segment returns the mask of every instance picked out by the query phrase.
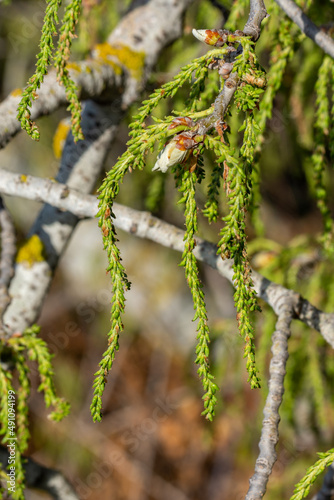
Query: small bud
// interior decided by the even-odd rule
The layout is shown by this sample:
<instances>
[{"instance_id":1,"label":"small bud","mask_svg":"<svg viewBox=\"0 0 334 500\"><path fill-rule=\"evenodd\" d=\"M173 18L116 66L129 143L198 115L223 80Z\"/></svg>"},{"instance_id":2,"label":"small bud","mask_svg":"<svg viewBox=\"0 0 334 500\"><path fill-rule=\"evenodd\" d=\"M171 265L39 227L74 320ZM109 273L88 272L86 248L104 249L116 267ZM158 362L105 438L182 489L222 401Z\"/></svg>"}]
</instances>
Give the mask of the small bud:
<instances>
[{"instance_id":1,"label":"small bud","mask_svg":"<svg viewBox=\"0 0 334 500\"><path fill-rule=\"evenodd\" d=\"M206 35L206 31L208 30L199 30L193 29L192 32L193 36L199 40L200 41L206 43L207 36Z\"/></svg>"},{"instance_id":2,"label":"small bud","mask_svg":"<svg viewBox=\"0 0 334 500\"><path fill-rule=\"evenodd\" d=\"M152 170L153 171L160 171L164 173L171 167L181 162L186 158L188 151L185 149L182 150L177 147L177 141L174 139L169 142L159 154L156 162Z\"/></svg>"},{"instance_id":3,"label":"small bud","mask_svg":"<svg viewBox=\"0 0 334 500\"><path fill-rule=\"evenodd\" d=\"M226 30L198 30L193 29L192 34L200 41L212 46L221 47L227 42L230 32Z\"/></svg>"}]
</instances>

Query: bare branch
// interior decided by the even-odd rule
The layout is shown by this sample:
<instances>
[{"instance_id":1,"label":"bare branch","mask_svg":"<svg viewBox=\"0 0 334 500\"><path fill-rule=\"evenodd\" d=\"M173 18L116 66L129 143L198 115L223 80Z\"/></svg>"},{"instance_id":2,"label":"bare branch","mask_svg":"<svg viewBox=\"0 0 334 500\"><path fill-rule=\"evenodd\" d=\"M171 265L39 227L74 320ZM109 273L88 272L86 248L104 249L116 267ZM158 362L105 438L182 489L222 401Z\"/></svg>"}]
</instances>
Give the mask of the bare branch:
<instances>
[{"instance_id":1,"label":"bare branch","mask_svg":"<svg viewBox=\"0 0 334 500\"><path fill-rule=\"evenodd\" d=\"M32 458L25 457L24 467L26 479L26 486L29 488L36 488L44 491L50 494L54 500L79 500L79 498L72 486L60 471L43 466L34 461ZM0 448L0 461L4 470L8 464L8 452L2 445Z\"/></svg>"},{"instance_id":2,"label":"bare branch","mask_svg":"<svg viewBox=\"0 0 334 500\"><path fill-rule=\"evenodd\" d=\"M259 445L260 453L256 461L255 472L250 481L250 486L246 496L245 500L261 500L266 492L267 483L273 467L277 459L277 454L275 448L279 437L278 428L280 420L279 411L283 396L284 390L283 384L286 371L286 364L288 357L288 340L291 334L290 327L294 314L294 303L297 295L290 291L290 297L287 292L284 302L281 304L280 313L276 325L276 329L273 335L272 353L272 357L269 370L269 391L263 413L264 415L261 437Z\"/></svg>"},{"instance_id":3,"label":"bare branch","mask_svg":"<svg viewBox=\"0 0 334 500\"><path fill-rule=\"evenodd\" d=\"M198 123L198 133L202 135L206 133L218 122L222 121L234 94L238 87L239 80L238 76L236 72L230 74L228 78L224 83L223 89L219 94L215 100L214 105L214 110L212 114L207 117L201 119Z\"/></svg>"},{"instance_id":4,"label":"bare branch","mask_svg":"<svg viewBox=\"0 0 334 500\"><path fill-rule=\"evenodd\" d=\"M296 23L303 33L310 38L327 54L334 58L334 40L323 31L315 25L297 5L291 0L274 0L284 11L292 21Z\"/></svg>"},{"instance_id":5,"label":"bare branch","mask_svg":"<svg viewBox=\"0 0 334 500\"><path fill-rule=\"evenodd\" d=\"M47 203L51 203L60 210L69 210L79 218L90 217L95 217L98 207L97 197L90 195L85 195L65 185L43 179L39 179L29 175L23 183L20 174L0 170L0 192L12 196L18 196ZM284 287L272 282L253 270L252 277L255 289L259 297L271 306L276 314L280 316L287 299L293 299L294 317L320 332L327 342L334 348L334 314L326 313L319 310L303 298ZM163 246L182 252L184 248L184 231L153 216L148 212L143 212L119 204L114 202L113 208L116 218L114 223L117 228L141 238L146 238ZM215 244L196 237L196 246L193 252L197 259L204 262L216 270L233 284L233 273L231 260L223 260L217 254L217 248Z\"/></svg>"},{"instance_id":6,"label":"bare branch","mask_svg":"<svg viewBox=\"0 0 334 500\"><path fill-rule=\"evenodd\" d=\"M0 192L10 196L18 196L26 199L49 204L64 212L67 211L72 213L78 218L90 218L95 216L98 210L98 201L95 196L90 195L86 195L76 189L71 189L65 184L55 182L50 179L44 179L28 175L23 176L19 174L0 169Z\"/></svg>"},{"instance_id":7,"label":"bare branch","mask_svg":"<svg viewBox=\"0 0 334 500\"><path fill-rule=\"evenodd\" d=\"M253 40L256 41L260 37L262 20L269 16L266 10L265 5L263 0L250 0L250 13L247 21L245 26L243 30L244 34L248 36L252 36Z\"/></svg>"},{"instance_id":8,"label":"bare branch","mask_svg":"<svg viewBox=\"0 0 334 500\"><path fill-rule=\"evenodd\" d=\"M13 275L14 271L13 265L16 252L16 241L14 225L10 215L3 202L2 198L0 198L0 220L1 242L0 265L0 312L3 311L9 302L8 286Z\"/></svg>"}]
</instances>

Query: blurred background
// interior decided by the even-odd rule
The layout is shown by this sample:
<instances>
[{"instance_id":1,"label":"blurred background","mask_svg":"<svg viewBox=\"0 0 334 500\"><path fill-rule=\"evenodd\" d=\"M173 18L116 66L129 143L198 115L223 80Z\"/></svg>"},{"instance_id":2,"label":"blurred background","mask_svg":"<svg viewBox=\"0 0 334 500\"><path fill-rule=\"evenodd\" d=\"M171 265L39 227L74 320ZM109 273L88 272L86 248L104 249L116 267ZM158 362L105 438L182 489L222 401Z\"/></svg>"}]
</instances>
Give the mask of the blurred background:
<instances>
[{"instance_id":1,"label":"blurred background","mask_svg":"<svg viewBox=\"0 0 334 500\"><path fill-rule=\"evenodd\" d=\"M244 499L257 456L270 355L270 342L276 318L262 302L262 312L254 316L262 390L250 391L243 356L243 342L238 333L231 285L204 264L200 267L212 333L211 350L212 368L221 393L214 423L209 423L202 416L202 390L195 367L196 324L192 322L193 306L182 268L178 266L181 256L173 251L119 232L121 254L132 286L126 297L125 329L103 399L103 421L94 424L90 416L93 376L107 344L110 316L111 283L105 271L107 263L97 222L93 220L80 223L60 264L40 318L41 334L53 352L56 383L59 393L72 403L71 415L59 424L50 421L41 395L37 391L38 377L32 365L32 395L29 401L32 439L28 454L44 465L60 469L73 483L82 499L153 500ZM257 224L249 223L249 249L252 265L268 277L298 291L320 308L332 312L334 302L333 263L324 257L317 236L322 230L322 220L314 200L310 159L313 146L314 88L323 54L310 40L301 40L287 67L280 91L275 99L272 119L268 123L261 163L261 202ZM315 451L325 451L333 446L333 354L317 333L295 323L291 340L284 401L282 405L278 459L268 486L267 500L288 499L308 466L316 460ZM24 85L34 69L45 5L41 0L12 1L8 4L0 3L0 100ZM169 79L190 60L203 54L208 49L191 36L192 28L221 28L233 7L230 0L203 0L195 3L187 13L183 38L164 51L142 98ZM128 174L121 188L118 201L138 209L148 210L167 221L183 228L183 214L176 204L179 197L172 176L150 173L154 160L153 154L145 171ZM53 147L53 138L60 120L68 115L64 109L40 119L41 141L36 144L22 132L0 153L0 167L17 172L52 178L56 175L59 163ZM104 40L126 10L129 1L85 0L79 34L72 53L73 60L86 57L95 44ZM40 208L38 203L7 197L6 203L15 220L19 242L23 242ZM257 47L261 64L268 70L273 34L281 20L273 14L266 24ZM107 172L125 149L129 123L136 110L135 105L121 127L105 167ZM309 16L320 26L333 18L333 4L314 1ZM174 103L164 102L156 111L162 117L181 107L187 94L187 89L179 92ZM221 223L209 225L200 215L201 236L216 242ZM231 144L240 145L238 130L243 118L231 109ZM242 29L248 11L235 17L234 29ZM27 500L47 498L41 492L28 491ZM332 194L333 176L329 169L327 175L328 192ZM206 194L198 192L198 206L203 209ZM209 156L205 168L211 169ZM222 199L221 212L227 209Z\"/></svg>"}]
</instances>

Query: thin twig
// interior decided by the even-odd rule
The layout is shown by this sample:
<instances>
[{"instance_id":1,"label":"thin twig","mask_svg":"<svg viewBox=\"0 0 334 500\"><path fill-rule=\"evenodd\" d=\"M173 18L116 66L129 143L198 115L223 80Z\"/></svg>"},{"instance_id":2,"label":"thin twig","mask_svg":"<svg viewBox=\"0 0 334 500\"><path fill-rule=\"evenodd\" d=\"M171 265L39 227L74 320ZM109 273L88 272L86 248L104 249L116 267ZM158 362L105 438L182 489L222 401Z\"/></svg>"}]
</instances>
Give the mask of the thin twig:
<instances>
[{"instance_id":1,"label":"thin twig","mask_svg":"<svg viewBox=\"0 0 334 500\"><path fill-rule=\"evenodd\" d=\"M71 211L75 216L82 218L95 218L98 208L98 203L95 196L83 194L62 184L31 176L27 176L24 183L20 175L0 169L0 193L53 204L53 206L61 210ZM114 223L117 228L141 238L146 238L168 248L183 252L184 248L184 231L153 216L148 212L143 212L119 204L114 202L113 210L116 216ZM334 314L324 313L300 296L294 295L294 316L307 325L319 331L327 342L334 348ZM291 298L292 291L269 280L253 270L252 277L255 289L259 297L271 306L276 314L280 316L282 305L287 297ZM196 246L193 252L197 259L204 262L216 270L233 284L233 272L231 260L223 260L217 254L217 248L215 244L196 237Z\"/></svg>"},{"instance_id":2,"label":"thin twig","mask_svg":"<svg viewBox=\"0 0 334 500\"><path fill-rule=\"evenodd\" d=\"M312 22L302 10L291 0L274 0L284 11L292 21L296 23L303 33L310 38L327 54L334 58L334 40Z\"/></svg>"},{"instance_id":3,"label":"thin twig","mask_svg":"<svg viewBox=\"0 0 334 500\"><path fill-rule=\"evenodd\" d=\"M223 88L215 100L214 105L214 110L212 114L207 117L200 119L197 125L198 127L198 132L200 135L204 135L217 123L223 121L225 114L234 94L238 87L239 80L238 76L236 72L230 74L228 78L224 83Z\"/></svg>"},{"instance_id":4,"label":"thin twig","mask_svg":"<svg viewBox=\"0 0 334 500\"><path fill-rule=\"evenodd\" d=\"M231 72L230 76L225 80L223 88L217 97L214 104L214 110L211 116L201 119L198 123L198 131L200 135L204 135L206 133L217 123L223 121L227 109L239 84L239 79L236 72ZM257 41L260 36L261 30L261 24L264 18L268 16L263 0L250 0L250 10L248 18L243 30L244 35L251 36L254 41ZM228 53L224 59L233 64L234 60L242 51L241 43L238 48Z\"/></svg>"},{"instance_id":5,"label":"thin twig","mask_svg":"<svg viewBox=\"0 0 334 500\"><path fill-rule=\"evenodd\" d=\"M250 11L248 19L245 26L243 30L244 34L248 36L252 36L252 38L255 42L260 37L261 29L261 24L263 20L268 16L265 5L263 0L250 0Z\"/></svg>"},{"instance_id":6,"label":"thin twig","mask_svg":"<svg viewBox=\"0 0 334 500\"><path fill-rule=\"evenodd\" d=\"M2 198L0 196L0 223L1 241L0 264L0 312L2 312L9 302L8 287L14 272L14 268L13 268L16 251L16 241L14 224L10 215L3 202Z\"/></svg>"},{"instance_id":7,"label":"thin twig","mask_svg":"<svg viewBox=\"0 0 334 500\"><path fill-rule=\"evenodd\" d=\"M291 334L290 327L294 312L294 303L297 295L290 292L290 296L287 294L281 306L280 311L276 325L276 329L273 335L272 353L272 357L269 370L269 391L263 413L264 415L261 437L259 445L260 452L256 462L254 474L250 480L250 486L246 496L245 500L261 500L266 492L267 483L273 467L277 459L277 454L275 448L279 437L278 428L280 420L279 409L282 402L284 387L283 385L286 372L286 364L288 357L288 340Z\"/></svg>"}]
</instances>

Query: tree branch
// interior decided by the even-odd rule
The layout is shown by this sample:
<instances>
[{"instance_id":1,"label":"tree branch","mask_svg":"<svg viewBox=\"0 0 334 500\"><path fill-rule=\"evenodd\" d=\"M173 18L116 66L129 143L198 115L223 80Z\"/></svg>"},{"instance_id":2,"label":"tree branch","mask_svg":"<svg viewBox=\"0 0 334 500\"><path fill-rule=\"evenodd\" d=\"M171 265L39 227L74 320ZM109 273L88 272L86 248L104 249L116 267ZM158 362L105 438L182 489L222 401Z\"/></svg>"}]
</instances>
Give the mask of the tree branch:
<instances>
[{"instance_id":1,"label":"tree branch","mask_svg":"<svg viewBox=\"0 0 334 500\"><path fill-rule=\"evenodd\" d=\"M265 5L263 0L250 0L250 11L248 19L245 26L243 30L244 34L248 36L252 36L252 38L255 42L260 37L262 20L269 16L266 10Z\"/></svg>"},{"instance_id":2,"label":"tree branch","mask_svg":"<svg viewBox=\"0 0 334 500\"><path fill-rule=\"evenodd\" d=\"M215 100L213 113L209 116L202 119L198 122L198 131L200 135L204 135L209 130L217 123L223 121L226 111L239 84L239 79L236 72L230 72L229 76L225 80L223 88ZM264 18L268 16L263 0L250 0L250 10L248 18L243 30L243 34L247 36L251 36L254 41L257 41L260 36L261 30L261 24ZM242 52L242 46L239 45L238 49L233 50L224 56L224 61L229 62L232 69L236 57ZM193 30L194 36L204 42L202 33L206 30Z\"/></svg>"},{"instance_id":3,"label":"tree branch","mask_svg":"<svg viewBox=\"0 0 334 500\"><path fill-rule=\"evenodd\" d=\"M291 0L274 0L284 11L292 21L296 23L303 33L310 38L327 54L334 58L334 40L323 31L315 25L297 5Z\"/></svg>"},{"instance_id":4,"label":"tree branch","mask_svg":"<svg viewBox=\"0 0 334 500\"><path fill-rule=\"evenodd\" d=\"M95 196L83 194L65 185L44 179L40 179L32 176L26 176L23 183L22 175L9 172L5 170L0 170L0 193L53 204L57 209L70 211L78 217L82 218L86 217L90 218L95 217L98 210L98 202ZM286 306L286 300L293 300L294 317L320 332L327 342L334 348L334 314L322 312L299 295L284 287L269 280L253 270L252 277L255 289L259 297L269 304L279 317ZM141 238L146 238L163 246L182 252L184 248L184 231L153 216L148 212L143 212L119 204L114 202L113 209L116 216L114 223L117 228ZM197 237L194 252L196 258L212 267L233 284L232 260L223 260L217 253L217 245Z\"/></svg>"},{"instance_id":5,"label":"tree branch","mask_svg":"<svg viewBox=\"0 0 334 500\"><path fill-rule=\"evenodd\" d=\"M42 466L32 459L28 457L25 457L24 467L26 480L26 486L30 488L36 488L45 491L51 495L54 500L79 500L79 498L72 486L60 471ZM1 446L0 449L0 460L4 470L8 464L8 459L9 455L7 450Z\"/></svg>"},{"instance_id":6,"label":"tree branch","mask_svg":"<svg viewBox=\"0 0 334 500\"><path fill-rule=\"evenodd\" d=\"M14 259L16 252L16 238L14 225L10 215L3 202L2 198L0 198L0 220L1 242L0 265L0 312L2 312L9 303L8 287L14 272Z\"/></svg>"},{"instance_id":7,"label":"tree branch","mask_svg":"<svg viewBox=\"0 0 334 500\"><path fill-rule=\"evenodd\" d=\"M250 486L246 496L245 500L261 500L266 492L267 483L273 467L277 459L277 454L275 448L279 437L278 428L280 420L279 411L283 396L284 390L284 379L286 372L286 364L288 357L288 340L291 334L290 327L294 314L294 303L297 295L290 291L290 297L287 292L284 302L281 305L275 331L273 335L272 353L272 357L269 370L269 390L265 406L263 411L264 417L262 425L262 431L259 445L260 453L256 461L255 472L250 481Z\"/></svg>"},{"instance_id":8,"label":"tree branch","mask_svg":"<svg viewBox=\"0 0 334 500\"><path fill-rule=\"evenodd\" d=\"M117 128L128 107L139 95L155 62L163 48L182 33L182 19L184 11L195 0L153 0L149 1L141 0L138 7L127 14L110 36L104 47L104 51L112 50L117 53L106 63L114 67L118 59L122 67L126 65L121 55L124 51L129 55L127 70L124 75L123 86L119 87L108 104L99 103L91 101L86 102L82 118L82 128L86 139L75 144L70 133L67 139L57 180L84 194L92 190L103 169L105 157L116 134ZM17 263L14 277L11 282L10 293L12 299L3 316L3 324L8 337L16 331L22 331L36 321L52 279L54 270L78 221L77 217L69 212L61 212L48 205L43 208L30 233L38 236L44 248L46 260L42 262L35 262L29 267L23 264Z\"/></svg>"}]
</instances>

